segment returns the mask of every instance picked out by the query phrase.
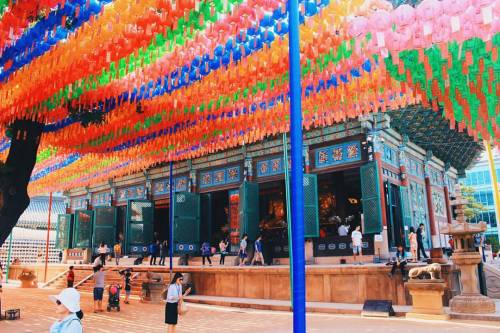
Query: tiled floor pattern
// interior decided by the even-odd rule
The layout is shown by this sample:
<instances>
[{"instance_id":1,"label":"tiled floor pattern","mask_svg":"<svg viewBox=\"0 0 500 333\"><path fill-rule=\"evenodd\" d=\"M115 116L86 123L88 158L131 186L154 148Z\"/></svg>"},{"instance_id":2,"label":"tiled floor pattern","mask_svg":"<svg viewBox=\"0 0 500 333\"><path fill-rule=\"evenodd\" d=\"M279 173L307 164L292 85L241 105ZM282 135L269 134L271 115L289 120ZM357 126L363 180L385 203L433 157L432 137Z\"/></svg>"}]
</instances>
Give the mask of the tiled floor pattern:
<instances>
[{"instance_id":1,"label":"tiled floor pattern","mask_svg":"<svg viewBox=\"0 0 500 333\"><path fill-rule=\"evenodd\" d=\"M235 333L253 332L266 333L287 333L292 332L292 314L285 312L277 312L240 309L189 304L190 310L181 320L177 328L177 333L210 333L214 332ZM308 314L308 332L377 333L426 333L437 332L444 333L448 332L453 333L481 331L481 333L500 332L500 325L496 323L483 323L479 322L471 323L449 322L445 323L435 322L411 321L403 319L379 319L363 318L356 316L341 316L322 314ZM83 321L85 333L117 332L122 333L145 333L168 332L164 320L164 305L155 305L143 304L134 299L129 306L122 303L122 312L102 313L96 314L92 313L92 296L88 294L82 294L82 306L85 316ZM55 290L31 290L6 287L2 296L2 309L17 307L21 309L21 320L11 321L0 321L0 333L11 333L32 332L37 333L48 332L51 324L56 320L54 312L54 305L49 301L47 295L59 292Z\"/></svg>"}]
</instances>

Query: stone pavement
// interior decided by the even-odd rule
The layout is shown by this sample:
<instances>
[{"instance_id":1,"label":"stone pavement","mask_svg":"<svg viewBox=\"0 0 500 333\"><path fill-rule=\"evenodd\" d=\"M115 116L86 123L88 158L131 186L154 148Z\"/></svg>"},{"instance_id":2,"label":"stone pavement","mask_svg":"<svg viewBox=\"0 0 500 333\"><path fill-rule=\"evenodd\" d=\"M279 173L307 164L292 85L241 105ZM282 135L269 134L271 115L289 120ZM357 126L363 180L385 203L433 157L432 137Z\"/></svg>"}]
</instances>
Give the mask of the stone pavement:
<instances>
[{"instance_id":1,"label":"stone pavement","mask_svg":"<svg viewBox=\"0 0 500 333\"><path fill-rule=\"evenodd\" d=\"M291 333L292 314L288 312L279 312L245 309L228 308L194 304L190 304L188 313L181 321L177 328L177 333L209 333L221 331L235 333L255 332L264 333ZM479 322L434 322L412 321L398 318L382 319L362 318L358 316L347 316L324 314L308 314L308 332L376 333L380 332L391 333L468 332L476 330L486 333L500 332L499 323ZM85 316L83 321L85 333L115 332L126 333L147 333L166 332L166 326L164 322L164 305L157 305L142 304L133 299L130 305L122 304L122 312L117 312L96 314L92 313L92 295L84 293L82 297L82 306ZM56 319L54 315L54 305L48 300L47 295L59 293L57 290L21 289L10 287L5 287L2 297L2 310L15 307L21 308L21 320L13 321L0 321L0 333L48 332L50 326Z\"/></svg>"}]
</instances>

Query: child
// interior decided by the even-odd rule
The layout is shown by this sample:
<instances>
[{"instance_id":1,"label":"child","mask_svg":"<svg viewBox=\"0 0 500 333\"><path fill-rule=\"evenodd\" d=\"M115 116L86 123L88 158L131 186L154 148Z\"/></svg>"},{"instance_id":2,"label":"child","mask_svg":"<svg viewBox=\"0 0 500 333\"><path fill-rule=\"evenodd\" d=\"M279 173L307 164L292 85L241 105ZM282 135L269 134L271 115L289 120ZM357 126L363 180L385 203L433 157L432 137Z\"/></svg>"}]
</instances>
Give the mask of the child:
<instances>
[{"instance_id":1,"label":"child","mask_svg":"<svg viewBox=\"0 0 500 333\"><path fill-rule=\"evenodd\" d=\"M247 254L247 238L248 238L247 234L244 234L240 243L239 255L240 261L240 266L244 266L246 262Z\"/></svg>"},{"instance_id":2,"label":"child","mask_svg":"<svg viewBox=\"0 0 500 333\"><path fill-rule=\"evenodd\" d=\"M131 272L127 270L125 274L125 298L124 302L125 304L129 304L129 299L131 292L131 280L132 280L131 276Z\"/></svg>"},{"instance_id":3,"label":"child","mask_svg":"<svg viewBox=\"0 0 500 333\"><path fill-rule=\"evenodd\" d=\"M116 265L119 265L119 261L121 256L121 246L120 242L117 242L114 246L113 250L114 250L115 259Z\"/></svg>"},{"instance_id":4,"label":"child","mask_svg":"<svg viewBox=\"0 0 500 333\"><path fill-rule=\"evenodd\" d=\"M221 255L219 264L222 265L224 265L225 261L225 257L227 254L227 250L228 244L226 240L224 239L222 240L221 240L219 244L220 252Z\"/></svg>"},{"instance_id":5,"label":"child","mask_svg":"<svg viewBox=\"0 0 500 333\"><path fill-rule=\"evenodd\" d=\"M69 269L67 276L67 286L68 288L72 288L74 283L75 276L74 275L74 266L70 266Z\"/></svg>"}]
</instances>

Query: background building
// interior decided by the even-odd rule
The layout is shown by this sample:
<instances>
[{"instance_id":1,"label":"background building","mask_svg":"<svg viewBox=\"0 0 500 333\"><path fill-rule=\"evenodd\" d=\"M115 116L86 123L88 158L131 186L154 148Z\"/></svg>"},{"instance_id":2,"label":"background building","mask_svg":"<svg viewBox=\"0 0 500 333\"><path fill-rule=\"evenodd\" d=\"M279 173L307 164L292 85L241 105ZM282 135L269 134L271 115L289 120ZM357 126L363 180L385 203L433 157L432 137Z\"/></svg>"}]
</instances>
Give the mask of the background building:
<instances>
[{"instance_id":1,"label":"background building","mask_svg":"<svg viewBox=\"0 0 500 333\"><path fill-rule=\"evenodd\" d=\"M488 243L496 246L496 250L498 251L498 223L496 219L494 202L493 189L488 161L486 153L484 153L478 161L473 166L473 167L466 171L466 178L461 181L466 186L472 187L475 191L474 196L477 202L481 203L485 208L485 210L477 215L472 221L483 221L488 224L488 228L486 235ZM500 179L500 155L496 152L494 155L495 164L496 168L497 180Z\"/></svg>"},{"instance_id":2,"label":"background building","mask_svg":"<svg viewBox=\"0 0 500 333\"><path fill-rule=\"evenodd\" d=\"M15 259L19 259L22 264L31 264L39 262L44 262L46 243L48 222L49 200L48 196L31 197L30 205L22 215L12 232L12 239L11 262ZM51 216L51 226L49 248L49 263L55 263L59 262L58 256L59 250L55 248L56 233L58 216L66 211L64 199L61 195L54 195L53 198ZM0 257L4 270L6 265L10 243L8 238L4 243L0 249Z\"/></svg>"}]
</instances>

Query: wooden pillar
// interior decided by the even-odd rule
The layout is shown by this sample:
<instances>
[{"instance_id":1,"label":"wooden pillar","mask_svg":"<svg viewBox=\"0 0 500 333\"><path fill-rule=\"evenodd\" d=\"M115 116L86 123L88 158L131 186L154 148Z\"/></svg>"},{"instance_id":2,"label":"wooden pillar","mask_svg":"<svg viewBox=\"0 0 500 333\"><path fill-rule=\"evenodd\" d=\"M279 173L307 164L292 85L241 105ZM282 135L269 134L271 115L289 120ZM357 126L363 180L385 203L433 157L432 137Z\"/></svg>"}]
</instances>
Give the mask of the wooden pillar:
<instances>
[{"instance_id":1,"label":"wooden pillar","mask_svg":"<svg viewBox=\"0 0 500 333\"><path fill-rule=\"evenodd\" d=\"M399 147L399 166L400 172L401 186L405 187L409 186L408 175L406 165L406 144L408 140L408 138L407 137L403 137L403 141L401 145Z\"/></svg>"},{"instance_id":2,"label":"wooden pillar","mask_svg":"<svg viewBox=\"0 0 500 333\"><path fill-rule=\"evenodd\" d=\"M438 233L438 229L436 220L434 212L434 208L432 198L432 192L430 176L429 163L433 155L431 151L426 151L426 159L424 163L425 187L427 202L429 221L429 225L431 233L431 248L436 248L441 247L440 242L440 236Z\"/></svg>"},{"instance_id":3,"label":"wooden pillar","mask_svg":"<svg viewBox=\"0 0 500 333\"><path fill-rule=\"evenodd\" d=\"M427 202L430 227L431 234L432 236L436 236L437 235L433 205L432 198L432 193L430 179L426 174L425 181L425 186Z\"/></svg>"}]
</instances>

